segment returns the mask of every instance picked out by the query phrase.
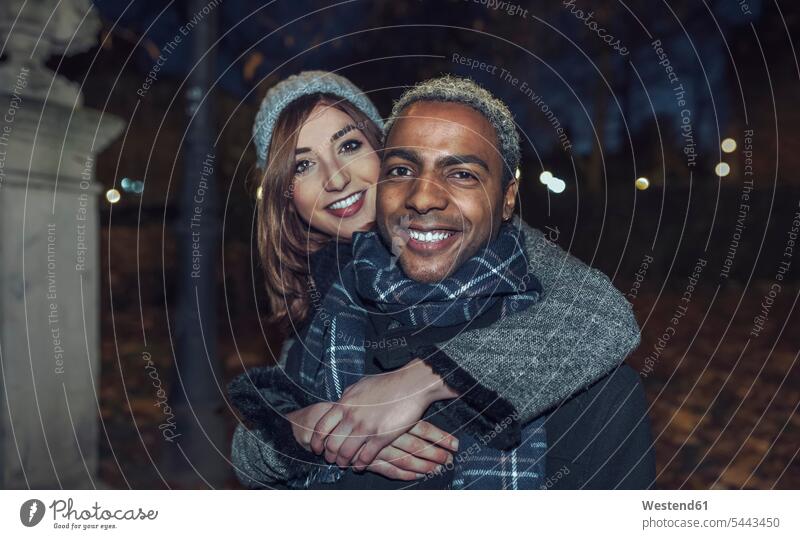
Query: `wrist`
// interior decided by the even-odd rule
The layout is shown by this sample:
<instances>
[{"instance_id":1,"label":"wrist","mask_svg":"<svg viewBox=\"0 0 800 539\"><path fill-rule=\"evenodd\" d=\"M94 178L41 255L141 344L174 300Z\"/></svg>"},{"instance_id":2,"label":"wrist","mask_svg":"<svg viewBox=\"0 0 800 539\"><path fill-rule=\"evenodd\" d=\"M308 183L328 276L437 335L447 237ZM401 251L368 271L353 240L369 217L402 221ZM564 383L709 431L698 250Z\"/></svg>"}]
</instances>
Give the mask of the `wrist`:
<instances>
[{"instance_id":1,"label":"wrist","mask_svg":"<svg viewBox=\"0 0 800 539\"><path fill-rule=\"evenodd\" d=\"M293 437L297 444L307 451L311 451L310 443L313 432L314 425L307 424L313 420L313 409L318 405L312 405L288 413L284 416L289 423Z\"/></svg>"},{"instance_id":2,"label":"wrist","mask_svg":"<svg viewBox=\"0 0 800 539\"><path fill-rule=\"evenodd\" d=\"M303 446L302 430L299 426L298 419L298 411L294 411L286 414L286 420L289 424L292 434L295 440L299 445Z\"/></svg>"},{"instance_id":3,"label":"wrist","mask_svg":"<svg viewBox=\"0 0 800 539\"><path fill-rule=\"evenodd\" d=\"M416 370L416 374L419 378L419 386L428 405L440 400L452 399L457 397L458 393L444 382L441 376L434 372L430 366L422 360L418 358L411 362L411 368Z\"/></svg>"}]
</instances>

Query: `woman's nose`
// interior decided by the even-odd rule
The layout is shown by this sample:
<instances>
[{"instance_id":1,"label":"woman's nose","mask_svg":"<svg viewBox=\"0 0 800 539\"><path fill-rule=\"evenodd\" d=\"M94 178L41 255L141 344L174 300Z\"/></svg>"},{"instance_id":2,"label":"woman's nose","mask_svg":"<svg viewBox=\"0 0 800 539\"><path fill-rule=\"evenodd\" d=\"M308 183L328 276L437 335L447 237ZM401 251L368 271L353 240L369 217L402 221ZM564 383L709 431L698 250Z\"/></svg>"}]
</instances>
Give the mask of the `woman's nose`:
<instances>
[{"instance_id":1,"label":"woman's nose","mask_svg":"<svg viewBox=\"0 0 800 539\"><path fill-rule=\"evenodd\" d=\"M345 169L338 169L333 171L325 185L325 189L328 191L341 191L350 183L350 179L349 175Z\"/></svg>"}]
</instances>

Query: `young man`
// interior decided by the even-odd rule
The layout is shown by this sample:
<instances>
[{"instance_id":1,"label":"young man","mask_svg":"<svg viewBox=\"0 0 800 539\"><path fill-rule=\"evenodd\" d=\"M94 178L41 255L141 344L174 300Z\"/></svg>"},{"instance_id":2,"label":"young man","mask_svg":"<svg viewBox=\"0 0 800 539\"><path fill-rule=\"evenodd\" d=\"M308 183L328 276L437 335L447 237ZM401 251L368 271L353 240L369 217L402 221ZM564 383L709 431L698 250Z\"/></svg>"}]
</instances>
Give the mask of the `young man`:
<instances>
[{"instance_id":1,"label":"young man","mask_svg":"<svg viewBox=\"0 0 800 539\"><path fill-rule=\"evenodd\" d=\"M508 108L469 80L446 77L417 85L398 101L389 120L377 200L377 233L371 232L354 241L355 265L324 302L323 309L341 313L338 330L326 332L320 324L310 332L306 379L320 382L309 390L327 390L327 402L321 412L294 415L308 433L307 447L347 472L317 466L308 486L340 488L540 488L648 488L654 478L654 467L644 395L637 376L625 365L544 415L526 414L531 388L518 383L535 363L543 341L558 339L557 331L531 339L530 327L521 327L515 313L534 308L542 288L527 266L538 265L536 275L559 250L531 229L512 217L518 188L513 177L519 158L518 138ZM416 481L389 481L369 472L400 433L411 432L422 419L468 443L438 471ZM400 373L434 374L421 399L394 399L396 384L375 382L384 371L384 381ZM371 349L363 344L386 335L401 341L413 340L422 360ZM268 461L261 439L247 446L240 437L238 454L247 453L248 476L260 472L253 459ZM451 352L446 344L454 335L469 336L475 326L487 328L466 348ZM446 413L458 400L469 400L476 415ZM492 417L497 427L488 433L473 428L485 414ZM515 239L536 244L529 261ZM516 357L508 357L506 344L517 341ZM322 370L312 364L325 355L331 357ZM442 463L442 450L429 459ZM576 343L564 343L565 357ZM468 373L482 372L478 381ZM564 324L576 323L565 316Z\"/></svg>"}]
</instances>

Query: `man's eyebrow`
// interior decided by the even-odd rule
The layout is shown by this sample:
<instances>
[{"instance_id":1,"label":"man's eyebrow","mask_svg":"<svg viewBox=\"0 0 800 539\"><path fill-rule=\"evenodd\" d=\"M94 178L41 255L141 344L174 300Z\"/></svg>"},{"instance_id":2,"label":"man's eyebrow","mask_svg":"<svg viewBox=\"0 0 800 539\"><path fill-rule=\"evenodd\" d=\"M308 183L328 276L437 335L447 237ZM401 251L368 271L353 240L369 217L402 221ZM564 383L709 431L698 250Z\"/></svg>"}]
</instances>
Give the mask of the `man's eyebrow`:
<instances>
[{"instance_id":1,"label":"man's eyebrow","mask_svg":"<svg viewBox=\"0 0 800 539\"><path fill-rule=\"evenodd\" d=\"M476 164L489 172L489 168L486 162L478 156L471 154L465 154L461 155L449 155L441 157L436 161L436 168L444 168L455 165L464 164Z\"/></svg>"},{"instance_id":2,"label":"man's eyebrow","mask_svg":"<svg viewBox=\"0 0 800 539\"><path fill-rule=\"evenodd\" d=\"M332 135L330 142L331 143L335 142L338 139L342 137L349 132L357 128L354 124L349 124L344 127Z\"/></svg>"},{"instance_id":3,"label":"man's eyebrow","mask_svg":"<svg viewBox=\"0 0 800 539\"><path fill-rule=\"evenodd\" d=\"M422 160L418 153L412 150L401 148L390 148L385 150L384 149L383 158L384 161L390 158L394 157L408 161L418 166L422 164Z\"/></svg>"}]
</instances>

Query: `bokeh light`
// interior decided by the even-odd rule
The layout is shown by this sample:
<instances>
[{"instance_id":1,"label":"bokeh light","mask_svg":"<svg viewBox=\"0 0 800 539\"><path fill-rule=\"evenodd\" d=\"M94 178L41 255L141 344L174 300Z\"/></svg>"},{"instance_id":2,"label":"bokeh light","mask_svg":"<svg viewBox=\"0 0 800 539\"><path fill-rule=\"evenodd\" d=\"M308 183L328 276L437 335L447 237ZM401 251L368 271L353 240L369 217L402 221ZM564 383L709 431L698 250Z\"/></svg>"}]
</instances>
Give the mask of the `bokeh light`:
<instances>
[{"instance_id":1,"label":"bokeh light","mask_svg":"<svg viewBox=\"0 0 800 539\"><path fill-rule=\"evenodd\" d=\"M553 177L547 184L549 190L555 194L559 194L563 192L566 187L566 183L562 180L558 178Z\"/></svg>"},{"instance_id":2,"label":"bokeh light","mask_svg":"<svg viewBox=\"0 0 800 539\"><path fill-rule=\"evenodd\" d=\"M731 153L735 151L737 147L737 144L735 140L731 138L725 138L721 143L721 148L723 152L727 153Z\"/></svg>"},{"instance_id":3,"label":"bokeh light","mask_svg":"<svg viewBox=\"0 0 800 539\"><path fill-rule=\"evenodd\" d=\"M120 192L116 189L111 188L107 191L105 197L106 195L106 198L109 203L114 204L118 202L121 198Z\"/></svg>"}]
</instances>

